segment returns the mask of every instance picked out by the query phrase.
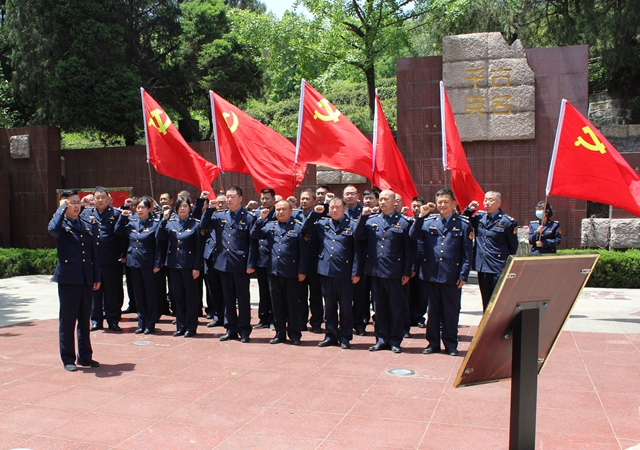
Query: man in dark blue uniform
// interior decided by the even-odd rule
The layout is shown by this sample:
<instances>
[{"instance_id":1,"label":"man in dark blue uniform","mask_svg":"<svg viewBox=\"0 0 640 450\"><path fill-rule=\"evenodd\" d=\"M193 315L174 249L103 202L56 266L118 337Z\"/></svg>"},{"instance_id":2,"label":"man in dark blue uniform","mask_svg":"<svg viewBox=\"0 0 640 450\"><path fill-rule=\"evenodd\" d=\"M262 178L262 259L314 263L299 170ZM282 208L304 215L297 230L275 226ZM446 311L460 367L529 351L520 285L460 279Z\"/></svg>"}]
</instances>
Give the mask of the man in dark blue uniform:
<instances>
[{"instance_id":1,"label":"man in dark blue uniform","mask_svg":"<svg viewBox=\"0 0 640 450\"><path fill-rule=\"evenodd\" d=\"M261 211L261 216L256 222L252 231L252 238L257 239L264 239L269 253L269 259L267 267L268 279L271 297L276 335L269 343L274 344L285 342L287 334L293 345L300 345L301 336L299 311L300 283L305 279L308 267L308 246L301 231L302 223L292 218L293 206L286 200L280 200L275 205L276 220L268 221L270 211L266 208Z\"/></svg>"},{"instance_id":2,"label":"man in dark blue uniform","mask_svg":"<svg viewBox=\"0 0 640 450\"><path fill-rule=\"evenodd\" d=\"M372 297L376 314L375 331L377 339L376 344L370 347L370 351L376 351L389 348L395 353L400 353L403 336L403 310L404 296L402 286L408 283L411 276L413 260L413 249L409 233L409 222L394 210L395 193L386 189L379 194L380 214L372 215L369 208L364 208L356 233L356 238L360 240L366 240L366 246L365 273L372 278Z\"/></svg>"},{"instance_id":3,"label":"man in dark blue uniform","mask_svg":"<svg viewBox=\"0 0 640 450\"><path fill-rule=\"evenodd\" d=\"M250 233L256 218L242 206L243 197L241 187L232 187L226 190L227 205L229 209L224 211L214 212L218 204L217 199L211 200L203 218L201 227L205 230L215 230L216 241L214 251L214 269L218 270L221 278L225 305L225 316L224 323L227 332L219 338L222 341L237 339L239 334L242 343L250 343L251 325L250 284L249 275L254 272L257 262L257 241L251 238Z\"/></svg>"},{"instance_id":4,"label":"man in dark blue uniform","mask_svg":"<svg viewBox=\"0 0 640 450\"><path fill-rule=\"evenodd\" d=\"M60 303L59 316L59 339L60 353L64 368L68 371L77 371L74 333L77 324L77 339L78 343L77 362L80 366L98 367L99 363L93 360L89 328L93 291L99 289L101 279L97 251L97 237L93 226L80 218L80 200L76 190L69 190L62 193L62 203L49 223L48 230L56 242L58 261L53 279L57 283Z\"/></svg>"},{"instance_id":5,"label":"man in dark blue uniform","mask_svg":"<svg viewBox=\"0 0 640 450\"><path fill-rule=\"evenodd\" d=\"M338 344L344 349L349 349L353 334L353 322L352 309L353 287L360 279L362 275L359 247L355 237L355 228L358 222L348 218L345 214L346 204L342 198L332 198L329 204L329 217L324 217L325 208L320 204L304 223L302 233L308 233L319 238L320 248L318 264L318 273L321 278L322 293L325 298L325 318L326 334L325 339L318 344L321 348ZM338 321L338 308L340 312Z\"/></svg>"},{"instance_id":6,"label":"man in dark blue uniform","mask_svg":"<svg viewBox=\"0 0 640 450\"><path fill-rule=\"evenodd\" d=\"M109 195L106 188L98 186L93 192L95 205L82 211L82 219L96 225L99 231L98 238L98 255L101 278L100 288L94 292L93 308L91 316L92 325L91 331L103 329L103 317L106 318L109 330L117 332L121 331L119 324L123 305L122 260L127 248L127 240L116 235L114 229L120 214L119 210L109 205Z\"/></svg>"},{"instance_id":7,"label":"man in dark blue uniform","mask_svg":"<svg viewBox=\"0 0 640 450\"><path fill-rule=\"evenodd\" d=\"M208 313L211 317L211 321L206 325L209 327L224 326L224 303L222 283L219 271L215 269L215 258L216 235L214 230L205 231L205 236L206 240L205 244L204 257L205 283L208 293L207 299L209 312ZM219 212L226 209L226 196L222 194L217 197L218 203L216 210Z\"/></svg>"},{"instance_id":8,"label":"man in dark blue uniform","mask_svg":"<svg viewBox=\"0 0 640 450\"><path fill-rule=\"evenodd\" d=\"M258 311L259 323L252 328L259 329L272 326L273 319L272 304L268 280L267 266L269 259L269 251L266 245L266 240L260 239L258 242L258 250L256 271L256 277L258 281L259 295L259 304ZM276 198L274 189L262 189L260 193L260 201L261 209L269 209L269 214L267 220L273 220L275 217L275 210L274 206Z\"/></svg>"},{"instance_id":9,"label":"man in dark blue uniform","mask_svg":"<svg viewBox=\"0 0 640 450\"><path fill-rule=\"evenodd\" d=\"M467 219L460 216L455 212L456 203L453 192L447 188L436 192L436 203L439 213L427 216L432 209L427 205L423 205L410 230L410 236L414 239L424 241L424 252L420 255L421 259L417 262L420 267L419 276L425 285L429 298L427 333L428 345L423 354L440 353L440 326L442 322L442 339L446 353L452 356L458 356L458 324L460 311L462 286L467 282L473 251L473 230Z\"/></svg>"},{"instance_id":10,"label":"man in dark blue uniform","mask_svg":"<svg viewBox=\"0 0 640 450\"><path fill-rule=\"evenodd\" d=\"M317 235L306 231L304 236L309 250L309 259L307 275L304 281L301 282L300 302L300 309L301 331L307 331L307 318L311 326L311 332L318 334L323 332L322 327L324 313L323 300L319 275L317 271L318 263L318 257L320 250L320 243ZM300 207L299 212L302 217L303 223L312 214L316 205L316 195L312 189L308 188L302 190L300 197ZM325 205L319 205L324 212ZM309 319L309 312L312 314Z\"/></svg>"},{"instance_id":11,"label":"man in dark blue uniform","mask_svg":"<svg viewBox=\"0 0 640 450\"><path fill-rule=\"evenodd\" d=\"M517 231L517 222L502 211L501 206L501 194L494 191L489 191L485 194L484 203L485 211L478 211L474 216L473 214L479 207L478 201L472 201L462 214L468 217L475 231L474 267L478 274L478 281L483 303L483 309L486 310L495 287L506 263L508 256L516 254L518 248Z\"/></svg>"}]
</instances>

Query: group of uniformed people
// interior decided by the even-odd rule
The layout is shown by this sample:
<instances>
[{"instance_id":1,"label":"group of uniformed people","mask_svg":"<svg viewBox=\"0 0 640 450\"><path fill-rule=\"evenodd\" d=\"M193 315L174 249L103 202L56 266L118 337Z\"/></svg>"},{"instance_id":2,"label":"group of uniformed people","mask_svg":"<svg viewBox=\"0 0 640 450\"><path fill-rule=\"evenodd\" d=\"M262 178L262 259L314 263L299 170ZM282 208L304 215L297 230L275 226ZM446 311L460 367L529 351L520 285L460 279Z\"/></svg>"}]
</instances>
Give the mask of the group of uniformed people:
<instances>
[{"instance_id":1,"label":"group of uniformed people","mask_svg":"<svg viewBox=\"0 0 640 450\"><path fill-rule=\"evenodd\" d=\"M204 190L193 206L186 190L179 194L174 206L170 193L162 193L159 205L152 198L128 199L121 208L112 207L107 189L99 187L81 201L76 191L63 192L61 204L48 227L56 241L59 261L54 278L59 284L60 308L60 351L65 370L77 370L75 363L96 368L99 364L92 359L89 331L103 329L105 318L109 330L119 333L123 302L122 265L125 261L131 313L134 307L138 314L137 333L152 334L161 315L169 313L168 296L175 318L175 336L196 336L206 286L208 327L225 326L221 341L234 340L249 343L252 329L271 327L275 332L271 345L289 341L299 346L303 330L326 335L317 345L349 348L354 333L365 336L372 308L376 340L369 351L387 349L400 354L403 338L410 337L410 326L426 327L427 344L424 354L444 352L458 356L457 328L461 305L461 291L472 267L476 269L485 310L508 256L518 251L517 222L502 211L500 193L487 191L482 212L477 201L470 203L461 214L451 189L437 191L434 203L417 196L410 201L414 217L407 216L400 196L389 190L366 190L361 197L355 186L347 186L338 198L325 185L315 189L302 189L299 209L295 198L282 199L271 188L261 191L260 204L252 201L243 207L243 191L233 186L215 198ZM549 204L538 204L538 220L530 223L531 252L554 252L562 234L557 223L550 220L553 213ZM251 327L250 276L255 273L260 286L259 323ZM73 336L77 321L78 352L76 357Z\"/></svg>"}]
</instances>

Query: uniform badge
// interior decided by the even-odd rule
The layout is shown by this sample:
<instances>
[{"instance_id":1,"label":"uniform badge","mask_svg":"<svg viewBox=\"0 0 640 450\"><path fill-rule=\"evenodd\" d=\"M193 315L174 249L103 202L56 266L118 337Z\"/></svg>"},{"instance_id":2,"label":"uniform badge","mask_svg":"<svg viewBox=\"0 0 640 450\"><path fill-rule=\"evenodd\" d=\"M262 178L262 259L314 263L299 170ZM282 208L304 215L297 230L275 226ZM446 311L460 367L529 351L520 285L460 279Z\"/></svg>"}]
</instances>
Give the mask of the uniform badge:
<instances>
[{"instance_id":1,"label":"uniform badge","mask_svg":"<svg viewBox=\"0 0 640 450\"><path fill-rule=\"evenodd\" d=\"M560 235L562 235L562 231L561 228L558 228L557 234Z\"/></svg>"},{"instance_id":2,"label":"uniform badge","mask_svg":"<svg viewBox=\"0 0 640 450\"><path fill-rule=\"evenodd\" d=\"M472 240L473 240L475 236L473 231L471 231L469 235L469 239Z\"/></svg>"},{"instance_id":3,"label":"uniform badge","mask_svg":"<svg viewBox=\"0 0 640 450\"><path fill-rule=\"evenodd\" d=\"M201 229L201 236L205 236L205 232L204 229Z\"/></svg>"},{"instance_id":4,"label":"uniform badge","mask_svg":"<svg viewBox=\"0 0 640 450\"><path fill-rule=\"evenodd\" d=\"M304 240L307 241L309 241L309 234L305 234L304 236Z\"/></svg>"},{"instance_id":5,"label":"uniform badge","mask_svg":"<svg viewBox=\"0 0 640 450\"><path fill-rule=\"evenodd\" d=\"M151 230L149 228L145 228L143 231L144 232L148 232Z\"/></svg>"},{"instance_id":6,"label":"uniform badge","mask_svg":"<svg viewBox=\"0 0 640 450\"><path fill-rule=\"evenodd\" d=\"M513 234L517 235L518 231L517 232L517 228L514 228Z\"/></svg>"}]
</instances>

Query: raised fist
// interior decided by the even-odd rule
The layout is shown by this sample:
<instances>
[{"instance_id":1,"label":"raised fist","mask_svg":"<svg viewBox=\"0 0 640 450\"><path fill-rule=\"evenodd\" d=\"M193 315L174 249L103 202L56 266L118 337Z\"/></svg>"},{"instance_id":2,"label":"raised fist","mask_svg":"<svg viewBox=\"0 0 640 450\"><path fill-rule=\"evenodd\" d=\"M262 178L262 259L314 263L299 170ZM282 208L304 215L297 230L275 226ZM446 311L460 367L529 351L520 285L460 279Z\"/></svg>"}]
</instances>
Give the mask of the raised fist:
<instances>
[{"instance_id":1,"label":"raised fist","mask_svg":"<svg viewBox=\"0 0 640 450\"><path fill-rule=\"evenodd\" d=\"M209 198L210 192L205 190L206 191L202 191L200 195L200 198L207 199Z\"/></svg>"},{"instance_id":2,"label":"raised fist","mask_svg":"<svg viewBox=\"0 0 640 450\"><path fill-rule=\"evenodd\" d=\"M263 208L265 209L261 209L260 214L260 218L262 219L266 219L268 217L269 213L270 210L267 208Z\"/></svg>"}]
</instances>

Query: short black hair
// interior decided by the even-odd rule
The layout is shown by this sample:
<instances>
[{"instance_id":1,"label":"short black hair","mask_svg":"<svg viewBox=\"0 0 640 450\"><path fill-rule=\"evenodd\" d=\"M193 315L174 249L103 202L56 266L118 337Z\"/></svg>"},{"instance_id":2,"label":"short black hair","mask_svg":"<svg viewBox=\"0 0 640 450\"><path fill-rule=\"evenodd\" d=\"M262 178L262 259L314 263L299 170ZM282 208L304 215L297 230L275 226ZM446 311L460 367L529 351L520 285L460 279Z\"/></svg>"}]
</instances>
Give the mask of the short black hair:
<instances>
[{"instance_id":1,"label":"short black hair","mask_svg":"<svg viewBox=\"0 0 640 450\"><path fill-rule=\"evenodd\" d=\"M176 206L175 207L176 211L180 209L181 204L186 202L188 205L190 210L192 205L190 200L186 197L179 197L176 202Z\"/></svg>"},{"instance_id":2,"label":"short black hair","mask_svg":"<svg viewBox=\"0 0 640 450\"><path fill-rule=\"evenodd\" d=\"M435 197L436 201L439 196L445 195L449 195L452 200L455 201L455 196L452 190L447 188L443 188L445 189L440 189L440 190L436 192Z\"/></svg>"},{"instance_id":3,"label":"short black hair","mask_svg":"<svg viewBox=\"0 0 640 450\"><path fill-rule=\"evenodd\" d=\"M420 202L424 204L426 203L424 198L420 196L416 196L411 199L411 202Z\"/></svg>"},{"instance_id":4,"label":"short black hair","mask_svg":"<svg viewBox=\"0 0 640 450\"><path fill-rule=\"evenodd\" d=\"M109 194L108 189L104 187L100 186L96 186L93 191L94 196L96 192L103 192L104 194L108 196Z\"/></svg>"},{"instance_id":5,"label":"short black hair","mask_svg":"<svg viewBox=\"0 0 640 450\"><path fill-rule=\"evenodd\" d=\"M317 185L316 190L322 188L322 189L326 189L328 191L326 192L331 192L331 188L327 185L326 185L322 184L324 185Z\"/></svg>"},{"instance_id":6,"label":"short black hair","mask_svg":"<svg viewBox=\"0 0 640 450\"><path fill-rule=\"evenodd\" d=\"M344 206L346 207L347 206L346 203L343 198L339 197L334 197L330 200L329 204L333 203L334 202L339 202Z\"/></svg>"},{"instance_id":7,"label":"short black hair","mask_svg":"<svg viewBox=\"0 0 640 450\"><path fill-rule=\"evenodd\" d=\"M275 197L275 192L274 190L269 188L265 188L260 191L260 194L269 194L273 197Z\"/></svg>"},{"instance_id":8,"label":"short black hair","mask_svg":"<svg viewBox=\"0 0 640 450\"><path fill-rule=\"evenodd\" d=\"M61 194L61 199L66 199L71 196L76 195L78 195L78 191L74 189L70 189L68 190L64 190Z\"/></svg>"},{"instance_id":9,"label":"short black hair","mask_svg":"<svg viewBox=\"0 0 640 450\"><path fill-rule=\"evenodd\" d=\"M374 189L368 189L363 192L363 196L374 195L376 199L379 199L379 191L378 191Z\"/></svg>"},{"instance_id":10,"label":"short black hair","mask_svg":"<svg viewBox=\"0 0 640 450\"><path fill-rule=\"evenodd\" d=\"M317 197L315 191L311 188L305 188L301 190L301 195L304 193L309 193L312 197L315 200Z\"/></svg>"},{"instance_id":11,"label":"short black hair","mask_svg":"<svg viewBox=\"0 0 640 450\"><path fill-rule=\"evenodd\" d=\"M226 192L231 191L236 191L237 195L241 197L243 196L243 193L241 188L237 186L232 186L227 189Z\"/></svg>"},{"instance_id":12,"label":"short black hair","mask_svg":"<svg viewBox=\"0 0 640 450\"><path fill-rule=\"evenodd\" d=\"M550 219L553 215L553 211L551 206L548 202L546 205L546 213L547 219ZM536 209L540 208L541 209L545 207L545 203L544 201L540 201L536 206Z\"/></svg>"}]
</instances>

